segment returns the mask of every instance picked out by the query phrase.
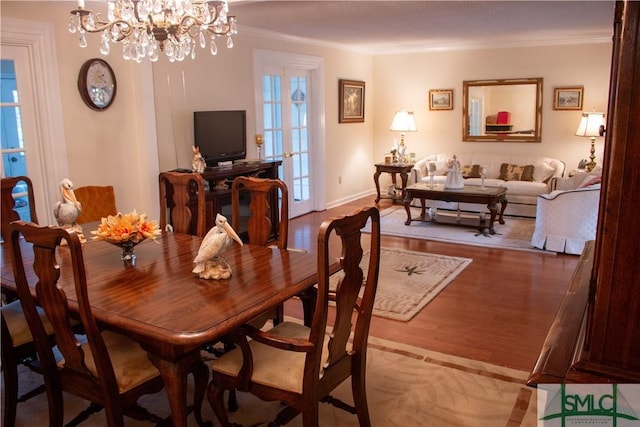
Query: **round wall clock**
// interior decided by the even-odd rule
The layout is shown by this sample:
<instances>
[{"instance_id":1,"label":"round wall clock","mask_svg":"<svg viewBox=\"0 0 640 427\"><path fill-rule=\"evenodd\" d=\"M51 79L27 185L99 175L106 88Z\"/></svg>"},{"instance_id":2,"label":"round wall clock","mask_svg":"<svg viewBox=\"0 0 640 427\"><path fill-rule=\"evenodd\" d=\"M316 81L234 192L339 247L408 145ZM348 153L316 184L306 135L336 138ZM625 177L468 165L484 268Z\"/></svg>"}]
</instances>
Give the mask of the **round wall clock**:
<instances>
[{"instance_id":1,"label":"round wall clock","mask_svg":"<svg viewBox=\"0 0 640 427\"><path fill-rule=\"evenodd\" d=\"M112 69L106 61L98 58L94 58L85 62L80 69L78 80L78 87L81 97L88 107L94 110L101 111L109 107L115 98L117 86L116 79Z\"/></svg>"}]
</instances>

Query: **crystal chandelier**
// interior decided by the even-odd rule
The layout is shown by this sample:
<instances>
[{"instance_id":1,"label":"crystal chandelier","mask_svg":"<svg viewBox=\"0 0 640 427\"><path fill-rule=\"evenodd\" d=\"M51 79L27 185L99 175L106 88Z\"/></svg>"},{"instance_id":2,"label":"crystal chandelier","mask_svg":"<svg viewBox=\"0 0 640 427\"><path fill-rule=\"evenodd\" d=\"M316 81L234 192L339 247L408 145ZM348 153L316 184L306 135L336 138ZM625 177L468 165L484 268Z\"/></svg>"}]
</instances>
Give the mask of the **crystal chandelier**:
<instances>
[{"instance_id":1,"label":"crystal chandelier","mask_svg":"<svg viewBox=\"0 0 640 427\"><path fill-rule=\"evenodd\" d=\"M227 0L108 0L108 20L104 20L100 13L94 13L84 8L84 0L78 0L78 8L72 11L69 23L69 32L80 34L79 44L82 48L87 46L86 33L101 33L100 52L105 55L109 54L111 48L110 43L122 43L124 59L139 62L146 57L155 62L159 57L159 53L163 52L171 62L184 60L188 56L195 58L197 45L204 49L209 38L211 55L216 55L218 50L215 39L220 36L227 36L226 45L228 49L233 47L232 35L237 34L236 17L228 14Z\"/></svg>"}]
</instances>

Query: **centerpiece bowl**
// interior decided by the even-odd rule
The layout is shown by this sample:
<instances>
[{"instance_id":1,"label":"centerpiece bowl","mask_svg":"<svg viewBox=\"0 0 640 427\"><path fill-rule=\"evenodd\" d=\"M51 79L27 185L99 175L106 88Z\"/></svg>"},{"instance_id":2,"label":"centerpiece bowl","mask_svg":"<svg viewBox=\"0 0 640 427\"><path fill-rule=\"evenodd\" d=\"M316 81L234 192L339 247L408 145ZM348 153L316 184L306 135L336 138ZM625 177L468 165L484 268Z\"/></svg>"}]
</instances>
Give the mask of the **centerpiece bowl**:
<instances>
[{"instance_id":1,"label":"centerpiece bowl","mask_svg":"<svg viewBox=\"0 0 640 427\"><path fill-rule=\"evenodd\" d=\"M156 221L149 221L145 213L139 213L135 210L126 214L119 213L102 219L98 229L91 232L94 235L93 240L103 240L122 249L121 259L125 266L132 267L136 265L136 256L134 247L146 239L154 240L161 232Z\"/></svg>"}]
</instances>

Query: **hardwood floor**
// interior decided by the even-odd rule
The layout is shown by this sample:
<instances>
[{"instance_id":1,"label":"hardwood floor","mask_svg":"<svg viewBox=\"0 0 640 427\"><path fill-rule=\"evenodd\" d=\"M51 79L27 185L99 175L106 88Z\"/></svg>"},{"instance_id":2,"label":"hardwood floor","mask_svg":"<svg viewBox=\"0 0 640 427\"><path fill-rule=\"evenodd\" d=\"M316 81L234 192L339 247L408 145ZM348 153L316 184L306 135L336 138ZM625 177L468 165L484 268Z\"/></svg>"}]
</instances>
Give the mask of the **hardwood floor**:
<instances>
[{"instance_id":1,"label":"hardwood floor","mask_svg":"<svg viewBox=\"0 0 640 427\"><path fill-rule=\"evenodd\" d=\"M553 320L567 289L570 278L580 257L565 254L551 255L509 250L493 249L387 236L382 235L382 246L471 258L473 262L450 284L416 316L408 322L394 321L374 316L370 332L373 336L414 345L436 351L527 371L532 369ZM327 218L352 212L361 207L373 204L374 195L325 211L312 213L290 220L289 246L316 252L316 238L319 225ZM288 302L284 309L287 314L300 315L299 304ZM381 210L389 206L391 201L383 200L379 205Z\"/></svg>"}]
</instances>

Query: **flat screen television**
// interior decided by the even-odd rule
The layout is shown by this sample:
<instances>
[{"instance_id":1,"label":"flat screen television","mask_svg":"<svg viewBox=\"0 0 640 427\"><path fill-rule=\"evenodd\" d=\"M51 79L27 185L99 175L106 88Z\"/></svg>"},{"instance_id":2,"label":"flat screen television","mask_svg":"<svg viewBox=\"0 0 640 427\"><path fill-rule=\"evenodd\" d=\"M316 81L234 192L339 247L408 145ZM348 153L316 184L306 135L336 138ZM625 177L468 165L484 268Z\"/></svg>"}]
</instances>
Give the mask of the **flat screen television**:
<instances>
[{"instance_id":1,"label":"flat screen television","mask_svg":"<svg viewBox=\"0 0 640 427\"><path fill-rule=\"evenodd\" d=\"M246 110L231 110L229 111L198 111L194 112L194 145L199 148L205 160L208 167L217 166L219 162L238 160L246 157Z\"/></svg>"}]
</instances>

